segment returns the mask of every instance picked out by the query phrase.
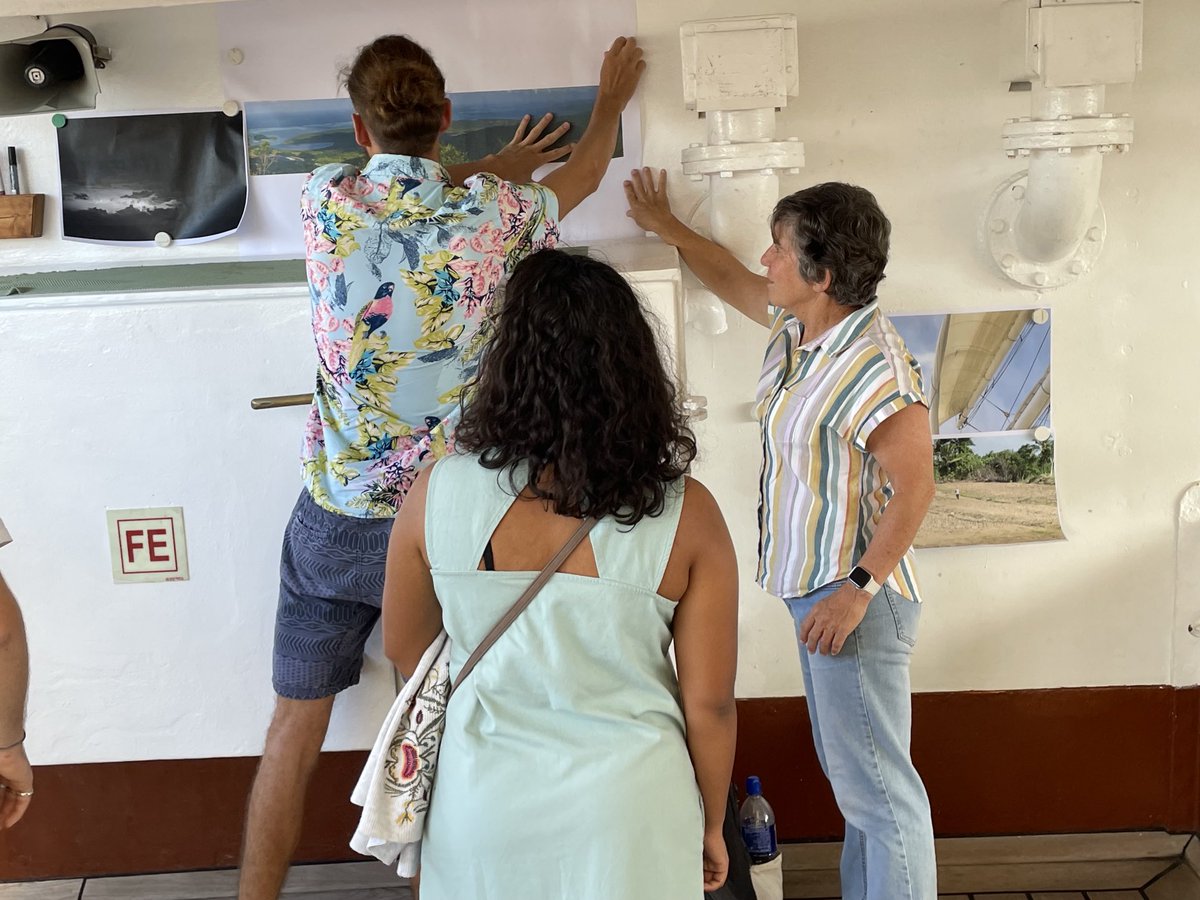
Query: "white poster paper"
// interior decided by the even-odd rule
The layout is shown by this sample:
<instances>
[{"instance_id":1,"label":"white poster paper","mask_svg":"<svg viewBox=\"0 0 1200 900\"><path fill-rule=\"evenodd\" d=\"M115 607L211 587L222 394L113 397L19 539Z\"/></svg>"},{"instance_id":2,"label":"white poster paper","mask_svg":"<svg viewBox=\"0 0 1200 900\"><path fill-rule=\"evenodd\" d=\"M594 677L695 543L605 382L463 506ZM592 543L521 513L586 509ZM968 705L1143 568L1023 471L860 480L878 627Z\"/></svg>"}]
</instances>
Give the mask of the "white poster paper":
<instances>
[{"instance_id":1,"label":"white poster paper","mask_svg":"<svg viewBox=\"0 0 1200 900\"><path fill-rule=\"evenodd\" d=\"M223 54L222 74L228 98L239 102L328 99L346 95L340 88L340 70L351 61L359 47L386 33L404 33L429 50L444 73L447 93L581 87L596 84L603 53L617 36L636 33L636 0L589 4L564 4L556 0L446 0L438 5L436 15L404 15L404 7L373 0L342 0L334 10L315 0L258 0L218 8L219 35ZM304 174L252 175L249 206L238 236L243 258L298 258L304 251L299 221L299 197ZM634 100L626 110L622 124L624 157L614 160L599 190L562 224L563 239L575 243L642 234L627 216L622 183L628 171L641 165L640 116ZM361 163L361 154L346 161Z\"/></svg>"}]
</instances>

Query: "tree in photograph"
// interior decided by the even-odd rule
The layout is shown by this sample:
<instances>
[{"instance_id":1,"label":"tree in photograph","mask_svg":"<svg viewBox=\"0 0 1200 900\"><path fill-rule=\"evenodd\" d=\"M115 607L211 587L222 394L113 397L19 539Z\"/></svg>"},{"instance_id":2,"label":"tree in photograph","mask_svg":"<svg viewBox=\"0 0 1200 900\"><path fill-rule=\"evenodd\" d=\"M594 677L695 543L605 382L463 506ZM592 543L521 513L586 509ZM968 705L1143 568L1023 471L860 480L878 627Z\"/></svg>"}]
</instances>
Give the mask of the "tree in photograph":
<instances>
[{"instance_id":1,"label":"tree in photograph","mask_svg":"<svg viewBox=\"0 0 1200 900\"><path fill-rule=\"evenodd\" d=\"M1053 471L1053 441L1027 443L1014 450L1002 450L989 453L983 457L980 476L975 480L1008 482L1012 483L1036 481L1051 476Z\"/></svg>"},{"instance_id":2,"label":"tree in photograph","mask_svg":"<svg viewBox=\"0 0 1200 900\"><path fill-rule=\"evenodd\" d=\"M935 476L938 481L970 480L981 466L983 461L975 451L973 443L970 438L950 438L936 441L934 448L934 460Z\"/></svg>"},{"instance_id":3,"label":"tree in photograph","mask_svg":"<svg viewBox=\"0 0 1200 900\"><path fill-rule=\"evenodd\" d=\"M457 147L452 144L445 143L440 146L440 161L443 166L449 166L461 164L469 161L464 153Z\"/></svg>"},{"instance_id":4,"label":"tree in photograph","mask_svg":"<svg viewBox=\"0 0 1200 900\"><path fill-rule=\"evenodd\" d=\"M1038 462L1048 475L1053 472L1054 452L1054 441L1052 437L1046 440L1037 442L1038 450Z\"/></svg>"},{"instance_id":5,"label":"tree in photograph","mask_svg":"<svg viewBox=\"0 0 1200 900\"><path fill-rule=\"evenodd\" d=\"M938 482L965 481L1022 483L1047 479L1053 476L1054 446L1053 439L1025 444L1015 449L997 450L980 456L970 438L949 438L936 441L933 452L935 477Z\"/></svg>"},{"instance_id":6,"label":"tree in photograph","mask_svg":"<svg viewBox=\"0 0 1200 900\"><path fill-rule=\"evenodd\" d=\"M276 160L278 155L270 140L264 137L251 145L250 154L252 174L271 174L271 166Z\"/></svg>"}]
</instances>

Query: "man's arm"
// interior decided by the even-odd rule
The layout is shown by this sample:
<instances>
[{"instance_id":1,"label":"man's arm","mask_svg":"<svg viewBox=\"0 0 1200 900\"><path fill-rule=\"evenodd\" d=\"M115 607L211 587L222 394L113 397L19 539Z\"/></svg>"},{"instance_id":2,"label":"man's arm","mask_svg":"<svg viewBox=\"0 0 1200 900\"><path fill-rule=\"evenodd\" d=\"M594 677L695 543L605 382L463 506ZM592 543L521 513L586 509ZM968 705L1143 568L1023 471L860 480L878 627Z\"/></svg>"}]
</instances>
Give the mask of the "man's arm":
<instances>
[{"instance_id":1,"label":"man's arm","mask_svg":"<svg viewBox=\"0 0 1200 900\"><path fill-rule=\"evenodd\" d=\"M564 217L599 187L615 150L621 115L635 90L645 67L641 51L634 38L618 37L605 54L600 73L599 88L589 124L568 161L542 179L541 183L556 194L559 220Z\"/></svg>"},{"instance_id":2,"label":"man's arm","mask_svg":"<svg viewBox=\"0 0 1200 900\"><path fill-rule=\"evenodd\" d=\"M509 143L495 154L491 154L480 160L445 166L454 184L461 184L468 178L482 172L489 172L507 181L522 184L530 182L534 171L571 153L575 145L569 144L553 149L553 144L563 136L571 126L566 121L544 136L543 132L553 119L553 113L547 113L531 128L531 115L524 116Z\"/></svg>"},{"instance_id":3,"label":"man's arm","mask_svg":"<svg viewBox=\"0 0 1200 900\"><path fill-rule=\"evenodd\" d=\"M932 450L928 407L915 402L890 415L876 426L867 439L866 447L883 468L893 491L873 536L858 564L881 584L892 574L913 542L935 493ZM839 653L845 641L862 620L872 597L848 582L827 598L817 603L801 625L799 636L810 652Z\"/></svg>"},{"instance_id":4,"label":"man's arm","mask_svg":"<svg viewBox=\"0 0 1200 900\"><path fill-rule=\"evenodd\" d=\"M29 804L30 796L20 796L33 791L32 770L24 749L24 730L25 708L28 680L28 654L26 636L19 605L0 576L0 749L0 771L0 830L13 826L20 820Z\"/></svg>"},{"instance_id":5,"label":"man's arm","mask_svg":"<svg viewBox=\"0 0 1200 900\"><path fill-rule=\"evenodd\" d=\"M675 217L671 210L666 190L666 171L661 169L657 185L653 171L647 168L640 171L634 170L624 185L629 208L628 214L644 230L657 234L663 241L676 247L687 265L706 286L721 299L755 322L768 327L771 322L768 307L767 278L752 272L724 247L702 236Z\"/></svg>"}]
</instances>

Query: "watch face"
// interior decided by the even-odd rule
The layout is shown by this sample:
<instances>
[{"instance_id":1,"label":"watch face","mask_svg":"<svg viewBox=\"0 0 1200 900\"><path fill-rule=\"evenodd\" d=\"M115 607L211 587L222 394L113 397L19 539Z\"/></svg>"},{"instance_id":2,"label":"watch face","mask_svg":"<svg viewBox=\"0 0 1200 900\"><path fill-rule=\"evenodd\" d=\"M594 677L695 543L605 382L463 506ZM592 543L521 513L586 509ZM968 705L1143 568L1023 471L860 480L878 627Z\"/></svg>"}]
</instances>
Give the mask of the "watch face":
<instances>
[{"instance_id":1,"label":"watch face","mask_svg":"<svg viewBox=\"0 0 1200 900\"><path fill-rule=\"evenodd\" d=\"M854 567L847 579L859 589L865 589L870 580L871 576L863 569L859 567Z\"/></svg>"}]
</instances>

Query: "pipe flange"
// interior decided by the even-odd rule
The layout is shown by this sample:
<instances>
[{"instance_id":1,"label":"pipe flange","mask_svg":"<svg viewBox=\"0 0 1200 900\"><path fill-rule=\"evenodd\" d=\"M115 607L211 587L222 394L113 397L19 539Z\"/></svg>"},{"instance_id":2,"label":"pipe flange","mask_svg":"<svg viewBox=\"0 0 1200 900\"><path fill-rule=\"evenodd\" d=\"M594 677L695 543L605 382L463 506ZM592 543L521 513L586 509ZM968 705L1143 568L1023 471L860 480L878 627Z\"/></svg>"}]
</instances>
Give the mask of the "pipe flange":
<instances>
[{"instance_id":1,"label":"pipe flange","mask_svg":"<svg viewBox=\"0 0 1200 900\"><path fill-rule=\"evenodd\" d=\"M1101 153L1129 151L1133 139L1134 121L1131 115L1102 114L1094 117L1063 116L1056 119L1010 119L1002 129L1002 145L1008 157L1027 156L1038 150L1054 150L1067 153L1076 148L1097 148Z\"/></svg>"},{"instance_id":2,"label":"pipe flange","mask_svg":"<svg viewBox=\"0 0 1200 900\"><path fill-rule=\"evenodd\" d=\"M1031 260L1024 256L1018 247L1015 234L1015 225L1023 206L1028 177L1028 172L1021 172L1002 183L995 193L989 205L984 227L988 248L1001 273L1010 280L1023 286L1037 290L1050 290L1073 283L1089 272L1100 256L1106 235L1106 221L1102 206L1098 201L1093 219L1076 249L1060 260L1049 263Z\"/></svg>"},{"instance_id":3,"label":"pipe flange","mask_svg":"<svg viewBox=\"0 0 1200 900\"><path fill-rule=\"evenodd\" d=\"M763 174L798 174L800 168L805 165L804 144L795 137L784 141L729 142L712 145L694 145L682 151L681 158L684 173L695 179L708 175L722 175L726 177L737 172L759 172Z\"/></svg>"}]
</instances>

